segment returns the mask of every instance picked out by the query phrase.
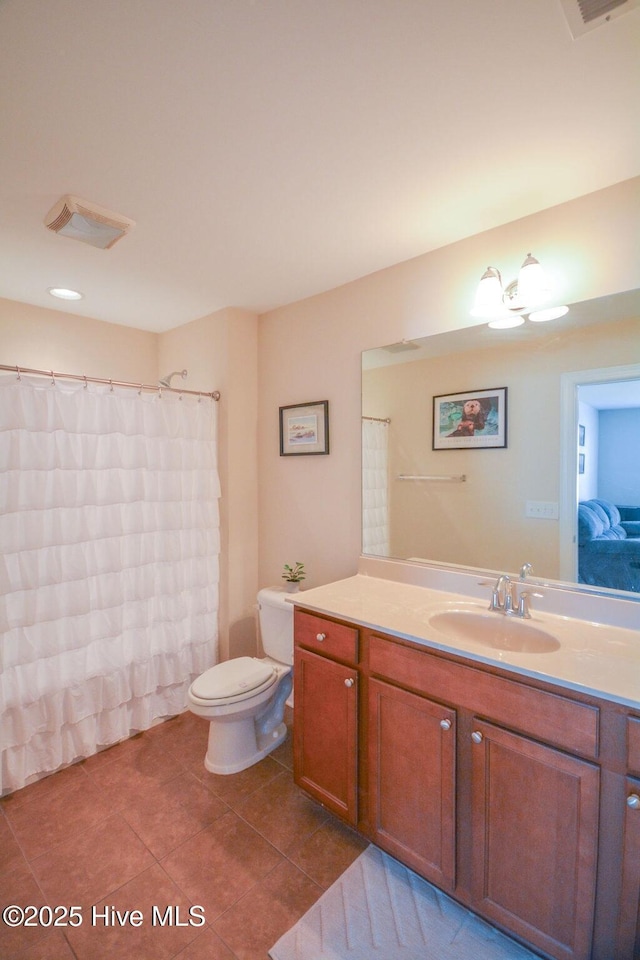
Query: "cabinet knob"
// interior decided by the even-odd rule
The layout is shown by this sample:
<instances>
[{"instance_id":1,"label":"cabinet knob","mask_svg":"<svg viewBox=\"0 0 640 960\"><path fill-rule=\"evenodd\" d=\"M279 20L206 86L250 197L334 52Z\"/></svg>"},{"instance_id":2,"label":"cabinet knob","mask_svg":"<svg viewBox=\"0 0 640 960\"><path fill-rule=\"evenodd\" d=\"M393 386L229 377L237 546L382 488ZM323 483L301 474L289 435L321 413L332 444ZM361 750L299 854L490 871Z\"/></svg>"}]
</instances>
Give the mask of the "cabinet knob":
<instances>
[{"instance_id":1,"label":"cabinet knob","mask_svg":"<svg viewBox=\"0 0 640 960\"><path fill-rule=\"evenodd\" d=\"M445 731L449 730L451 727L451 720L450 720L446 718L440 721L440 727Z\"/></svg>"},{"instance_id":2,"label":"cabinet knob","mask_svg":"<svg viewBox=\"0 0 640 960\"><path fill-rule=\"evenodd\" d=\"M640 809L640 797L636 794L632 794L627 797L627 805L632 809Z\"/></svg>"},{"instance_id":3,"label":"cabinet knob","mask_svg":"<svg viewBox=\"0 0 640 960\"><path fill-rule=\"evenodd\" d=\"M354 682L353 678L346 678L344 681L345 686L349 688L353 687L354 683Z\"/></svg>"},{"instance_id":4,"label":"cabinet knob","mask_svg":"<svg viewBox=\"0 0 640 960\"><path fill-rule=\"evenodd\" d=\"M318 633L316 636L316 640L320 642L324 641L326 638L326 634L324 633Z\"/></svg>"},{"instance_id":5,"label":"cabinet knob","mask_svg":"<svg viewBox=\"0 0 640 960\"><path fill-rule=\"evenodd\" d=\"M483 734L479 731L475 731L471 734L471 738L474 743L478 744L482 742L483 738Z\"/></svg>"}]
</instances>

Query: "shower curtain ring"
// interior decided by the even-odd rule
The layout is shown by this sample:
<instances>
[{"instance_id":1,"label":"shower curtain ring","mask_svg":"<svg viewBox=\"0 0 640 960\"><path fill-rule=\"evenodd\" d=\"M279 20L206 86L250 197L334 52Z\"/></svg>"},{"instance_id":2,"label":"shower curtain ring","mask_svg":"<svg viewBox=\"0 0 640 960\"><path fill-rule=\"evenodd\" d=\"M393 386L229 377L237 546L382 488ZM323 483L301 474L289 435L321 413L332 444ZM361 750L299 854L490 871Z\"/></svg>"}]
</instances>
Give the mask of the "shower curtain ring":
<instances>
[{"instance_id":1,"label":"shower curtain ring","mask_svg":"<svg viewBox=\"0 0 640 960\"><path fill-rule=\"evenodd\" d=\"M55 378L53 370L50 371L51 379L51 385L54 385L55 387Z\"/></svg>"},{"instance_id":2,"label":"shower curtain ring","mask_svg":"<svg viewBox=\"0 0 640 960\"><path fill-rule=\"evenodd\" d=\"M17 379L19 382L21 379L21 374L20 369L18 365L16 365Z\"/></svg>"},{"instance_id":3,"label":"shower curtain ring","mask_svg":"<svg viewBox=\"0 0 640 960\"><path fill-rule=\"evenodd\" d=\"M84 375L84 389L87 390L88 388L88 384L87 377L88 376Z\"/></svg>"},{"instance_id":4,"label":"shower curtain ring","mask_svg":"<svg viewBox=\"0 0 640 960\"><path fill-rule=\"evenodd\" d=\"M141 382L139 388L138 392L139 396L142 396L143 385Z\"/></svg>"}]
</instances>

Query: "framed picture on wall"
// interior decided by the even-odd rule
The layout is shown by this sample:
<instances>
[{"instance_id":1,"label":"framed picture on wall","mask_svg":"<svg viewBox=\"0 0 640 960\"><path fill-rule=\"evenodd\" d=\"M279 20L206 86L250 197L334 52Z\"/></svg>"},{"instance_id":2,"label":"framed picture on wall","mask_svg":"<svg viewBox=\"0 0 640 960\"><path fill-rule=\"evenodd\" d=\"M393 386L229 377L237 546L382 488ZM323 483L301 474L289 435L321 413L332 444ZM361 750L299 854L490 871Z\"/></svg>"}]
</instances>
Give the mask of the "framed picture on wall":
<instances>
[{"instance_id":1,"label":"framed picture on wall","mask_svg":"<svg viewBox=\"0 0 640 960\"><path fill-rule=\"evenodd\" d=\"M585 454L580 453L578 459L579 474L585 474Z\"/></svg>"},{"instance_id":2,"label":"framed picture on wall","mask_svg":"<svg viewBox=\"0 0 640 960\"><path fill-rule=\"evenodd\" d=\"M580 424L579 427L579 446L584 447L585 443L585 426Z\"/></svg>"},{"instance_id":3,"label":"framed picture on wall","mask_svg":"<svg viewBox=\"0 0 640 960\"><path fill-rule=\"evenodd\" d=\"M507 388L503 387L436 396L433 399L433 450L455 449L507 448Z\"/></svg>"},{"instance_id":4,"label":"framed picture on wall","mask_svg":"<svg viewBox=\"0 0 640 960\"><path fill-rule=\"evenodd\" d=\"M329 422L328 401L318 401L279 407L280 449L280 456L324 455L329 453Z\"/></svg>"}]
</instances>

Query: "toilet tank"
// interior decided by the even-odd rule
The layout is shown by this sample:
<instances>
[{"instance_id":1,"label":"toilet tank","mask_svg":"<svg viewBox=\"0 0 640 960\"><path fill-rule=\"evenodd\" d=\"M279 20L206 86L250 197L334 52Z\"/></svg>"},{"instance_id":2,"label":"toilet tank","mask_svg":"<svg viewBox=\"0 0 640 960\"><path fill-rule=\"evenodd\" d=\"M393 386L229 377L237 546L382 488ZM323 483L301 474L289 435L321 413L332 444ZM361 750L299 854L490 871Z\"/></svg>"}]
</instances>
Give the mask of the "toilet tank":
<instances>
[{"instance_id":1,"label":"toilet tank","mask_svg":"<svg viewBox=\"0 0 640 960\"><path fill-rule=\"evenodd\" d=\"M265 654L282 663L289 665L293 665L293 621L294 605L285 599L288 595L282 587L270 587L260 590L257 596L260 628L262 643Z\"/></svg>"}]
</instances>

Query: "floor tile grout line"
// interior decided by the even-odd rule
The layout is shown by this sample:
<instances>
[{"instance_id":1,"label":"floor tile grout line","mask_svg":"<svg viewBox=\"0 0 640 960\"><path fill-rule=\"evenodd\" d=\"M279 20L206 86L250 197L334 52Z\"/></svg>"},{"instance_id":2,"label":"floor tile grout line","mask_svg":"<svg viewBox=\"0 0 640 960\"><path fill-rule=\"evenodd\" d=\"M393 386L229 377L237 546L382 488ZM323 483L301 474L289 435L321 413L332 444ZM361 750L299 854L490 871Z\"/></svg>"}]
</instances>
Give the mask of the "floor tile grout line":
<instances>
[{"instance_id":1,"label":"floor tile grout line","mask_svg":"<svg viewBox=\"0 0 640 960\"><path fill-rule=\"evenodd\" d=\"M230 813L234 815L237 819L241 821L263 840L281 857L287 858L268 838L263 835L251 824L239 815L233 808L230 808L214 821L184 840L179 845L169 852L158 862L162 865L162 862L173 855L188 843L191 843L195 837L204 832L220 819Z\"/></svg>"},{"instance_id":2,"label":"floor tile grout line","mask_svg":"<svg viewBox=\"0 0 640 960\"><path fill-rule=\"evenodd\" d=\"M85 775L87 775L83 767L84 758L77 760L50 773L45 776L26 785L18 790L10 792L0 797L0 808L6 817L9 804L12 805L17 801L13 799L23 791L28 791L39 784L43 784L69 769L76 768ZM16 809L22 809L29 804L41 799L38 795L34 797L22 798L18 800ZM70 785L63 785L57 789L53 795L64 791Z\"/></svg>"},{"instance_id":3,"label":"floor tile grout line","mask_svg":"<svg viewBox=\"0 0 640 960\"><path fill-rule=\"evenodd\" d=\"M283 860L276 864L258 881L241 895L234 903L229 905L211 924L212 930L225 944L231 952L235 955L231 945L227 943L222 934L216 930L215 925L220 920L229 913L237 908L240 903L244 900L255 895L256 890L264 885L266 880L274 873L283 866L283 862L287 862L288 858L283 857ZM322 887L315 881L312 878L308 878L319 888L318 900L324 891ZM268 958L268 952L264 954ZM297 865L291 864L295 867Z\"/></svg>"},{"instance_id":4,"label":"floor tile grout line","mask_svg":"<svg viewBox=\"0 0 640 960\"><path fill-rule=\"evenodd\" d=\"M58 843L42 851L33 857L29 858L18 840L21 851L30 866L37 860L44 856L48 856L64 847L69 841L69 837L66 837ZM107 820L111 817L120 815L120 810L110 810L109 812L93 821L80 830L74 830L74 839L84 835Z\"/></svg>"}]
</instances>

